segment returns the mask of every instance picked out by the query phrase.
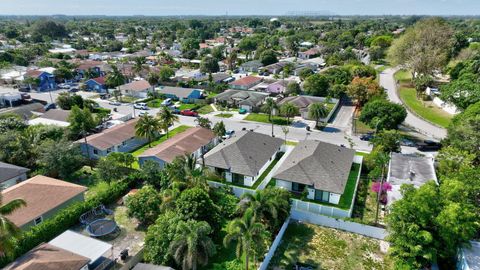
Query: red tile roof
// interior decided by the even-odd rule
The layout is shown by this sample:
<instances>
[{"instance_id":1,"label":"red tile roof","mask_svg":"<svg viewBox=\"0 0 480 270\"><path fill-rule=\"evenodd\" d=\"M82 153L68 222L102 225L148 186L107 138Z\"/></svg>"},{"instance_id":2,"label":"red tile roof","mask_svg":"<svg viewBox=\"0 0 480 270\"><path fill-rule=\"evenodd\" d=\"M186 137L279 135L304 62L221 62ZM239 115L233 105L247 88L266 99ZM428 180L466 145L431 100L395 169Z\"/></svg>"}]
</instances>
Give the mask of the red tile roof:
<instances>
[{"instance_id":1,"label":"red tile roof","mask_svg":"<svg viewBox=\"0 0 480 270\"><path fill-rule=\"evenodd\" d=\"M233 85L244 86L248 86L258 82L262 81L262 78L253 76L248 76L244 77L229 84Z\"/></svg>"},{"instance_id":2,"label":"red tile roof","mask_svg":"<svg viewBox=\"0 0 480 270\"><path fill-rule=\"evenodd\" d=\"M99 84L103 84L101 85L105 84L105 82L106 78L104 77L99 77L91 79L93 80Z\"/></svg>"},{"instance_id":3,"label":"red tile roof","mask_svg":"<svg viewBox=\"0 0 480 270\"><path fill-rule=\"evenodd\" d=\"M42 73L44 73L43 71L39 70L31 70L27 71L25 75L26 75L26 77L38 78Z\"/></svg>"}]
</instances>

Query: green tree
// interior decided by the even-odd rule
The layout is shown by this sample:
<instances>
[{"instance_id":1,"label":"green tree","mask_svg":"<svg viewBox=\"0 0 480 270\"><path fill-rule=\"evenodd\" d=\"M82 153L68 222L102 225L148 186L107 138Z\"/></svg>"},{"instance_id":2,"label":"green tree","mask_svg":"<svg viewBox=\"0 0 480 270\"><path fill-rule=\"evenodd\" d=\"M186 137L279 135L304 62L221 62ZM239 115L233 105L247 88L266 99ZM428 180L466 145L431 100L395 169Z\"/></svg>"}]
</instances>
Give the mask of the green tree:
<instances>
[{"instance_id":1,"label":"green tree","mask_svg":"<svg viewBox=\"0 0 480 270\"><path fill-rule=\"evenodd\" d=\"M462 110L466 109L471 105L480 102L480 85L478 82L478 74L467 73L463 74L459 78L445 85L441 86L441 93L440 97L444 100L453 104Z\"/></svg>"},{"instance_id":2,"label":"green tree","mask_svg":"<svg viewBox=\"0 0 480 270\"><path fill-rule=\"evenodd\" d=\"M177 228L177 224L182 220L177 213L173 211L167 211L159 216L153 225L149 226L145 238L145 244L144 259L148 262L159 265L167 264L171 261L172 257L170 254L169 249L170 244L173 240L176 234Z\"/></svg>"},{"instance_id":3,"label":"green tree","mask_svg":"<svg viewBox=\"0 0 480 270\"><path fill-rule=\"evenodd\" d=\"M152 186L158 190L164 190L168 187L169 183L169 179L167 173L160 167L159 163L151 160L146 160L142 165L141 167L140 176L147 184Z\"/></svg>"},{"instance_id":4,"label":"green tree","mask_svg":"<svg viewBox=\"0 0 480 270\"><path fill-rule=\"evenodd\" d=\"M434 82L433 78L429 75L422 75L424 74L417 76L413 81L415 86L417 97L418 98L424 95L425 91L426 91L427 87L432 86L433 81Z\"/></svg>"},{"instance_id":5,"label":"green tree","mask_svg":"<svg viewBox=\"0 0 480 270\"><path fill-rule=\"evenodd\" d=\"M160 213L160 208L162 201L160 194L151 186L147 185L139 189L137 193L128 196L126 200L127 212L128 216L134 217L138 220L144 224L148 225L154 223Z\"/></svg>"},{"instance_id":6,"label":"green tree","mask_svg":"<svg viewBox=\"0 0 480 270\"><path fill-rule=\"evenodd\" d=\"M267 98L265 101L264 105L262 106L262 110L266 113L268 114L268 121L271 122L272 126L271 125L272 137L274 136L274 122L272 118L275 110L279 110L277 109L279 108L276 102L271 98Z\"/></svg>"},{"instance_id":7,"label":"green tree","mask_svg":"<svg viewBox=\"0 0 480 270\"><path fill-rule=\"evenodd\" d=\"M209 74L213 73L218 72L220 68L219 69L218 59L214 58L210 56L206 56L202 58L200 66L200 71L204 73L209 73Z\"/></svg>"},{"instance_id":8,"label":"green tree","mask_svg":"<svg viewBox=\"0 0 480 270\"><path fill-rule=\"evenodd\" d=\"M262 52L260 56L260 60L264 66L265 66L278 62L278 60L276 54L273 50L266 50Z\"/></svg>"},{"instance_id":9,"label":"green tree","mask_svg":"<svg viewBox=\"0 0 480 270\"><path fill-rule=\"evenodd\" d=\"M173 114L173 112L167 108L164 108L160 110L158 114L158 117L160 121L160 125L161 127L166 133L167 139L169 136L169 132L168 128L174 124L174 123L179 121L179 119L177 115Z\"/></svg>"},{"instance_id":10,"label":"green tree","mask_svg":"<svg viewBox=\"0 0 480 270\"><path fill-rule=\"evenodd\" d=\"M196 122L198 126L208 129L211 129L211 125L212 123L208 118L204 117L199 117L195 119L195 123Z\"/></svg>"},{"instance_id":11,"label":"green tree","mask_svg":"<svg viewBox=\"0 0 480 270\"><path fill-rule=\"evenodd\" d=\"M304 68L299 72L299 76L302 81L304 81L309 77L313 75L314 75L314 73L312 69L310 68Z\"/></svg>"},{"instance_id":12,"label":"green tree","mask_svg":"<svg viewBox=\"0 0 480 270\"><path fill-rule=\"evenodd\" d=\"M310 95L317 96L326 96L328 92L328 90L330 86L328 78L325 75L321 74L315 74L306 78L303 87L306 93Z\"/></svg>"},{"instance_id":13,"label":"green tree","mask_svg":"<svg viewBox=\"0 0 480 270\"><path fill-rule=\"evenodd\" d=\"M365 123L372 128L375 128L379 130L386 129L397 129L400 124L404 121L407 115L406 109L401 105L385 100L381 99L377 99L366 103L361 113L359 120Z\"/></svg>"},{"instance_id":14,"label":"green tree","mask_svg":"<svg viewBox=\"0 0 480 270\"><path fill-rule=\"evenodd\" d=\"M134 62L132 70L138 75L140 75L140 74L145 68L144 63L145 65L146 59L143 57L135 57L134 60Z\"/></svg>"},{"instance_id":15,"label":"green tree","mask_svg":"<svg viewBox=\"0 0 480 270\"><path fill-rule=\"evenodd\" d=\"M256 245L258 245L260 241L264 240L264 236L266 232L265 228L263 224L257 221L254 211L251 209L247 209L241 218L234 219L228 224L227 229L227 234L224 239L224 246L228 247L232 241L236 241L236 254L237 258L245 257L245 269L248 270L249 268L249 263L251 259L251 254Z\"/></svg>"},{"instance_id":16,"label":"green tree","mask_svg":"<svg viewBox=\"0 0 480 270\"><path fill-rule=\"evenodd\" d=\"M378 85L378 83L371 78L365 78L355 77L352 81L347 88L347 94L353 99L357 101L357 105L361 106L374 97L378 97L385 94L383 88Z\"/></svg>"},{"instance_id":17,"label":"green tree","mask_svg":"<svg viewBox=\"0 0 480 270\"><path fill-rule=\"evenodd\" d=\"M301 93L301 89L300 85L296 82L289 82L286 88L285 94L290 96L291 95L299 95Z\"/></svg>"},{"instance_id":18,"label":"green tree","mask_svg":"<svg viewBox=\"0 0 480 270\"><path fill-rule=\"evenodd\" d=\"M221 137L225 135L226 131L225 125L223 121L221 121L214 124L213 131L217 137Z\"/></svg>"},{"instance_id":19,"label":"green tree","mask_svg":"<svg viewBox=\"0 0 480 270\"><path fill-rule=\"evenodd\" d=\"M207 221L216 232L220 228L218 210L209 196L209 194L203 189L199 187L195 187L188 189L184 190L179 197L176 202L177 210L177 214L181 216L185 220L191 219L199 221Z\"/></svg>"},{"instance_id":20,"label":"green tree","mask_svg":"<svg viewBox=\"0 0 480 270\"><path fill-rule=\"evenodd\" d=\"M149 72L148 75L147 80L151 85L155 87L159 82L160 80L160 75L157 73L153 72Z\"/></svg>"},{"instance_id":21,"label":"green tree","mask_svg":"<svg viewBox=\"0 0 480 270\"><path fill-rule=\"evenodd\" d=\"M85 139L85 143L87 143L86 141L88 133L94 129L98 122L94 118L92 114L88 108L81 109L77 106L73 106L68 117L68 120L70 124L68 128L70 133L70 137L75 139L83 136Z\"/></svg>"},{"instance_id":22,"label":"green tree","mask_svg":"<svg viewBox=\"0 0 480 270\"><path fill-rule=\"evenodd\" d=\"M161 124L159 120L159 119L147 114L143 114L139 119L135 126L135 135L139 137L146 138L148 141L148 146L151 147L151 142L152 142L154 138L156 138L158 134L161 129Z\"/></svg>"},{"instance_id":23,"label":"green tree","mask_svg":"<svg viewBox=\"0 0 480 270\"><path fill-rule=\"evenodd\" d=\"M374 145L375 149L376 149L385 153L396 152L398 153L401 152L401 144L400 146L401 135L395 130L383 130L380 132L376 133L374 137L371 141L370 143Z\"/></svg>"},{"instance_id":24,"label":"green tree","mask_svg":"<svg viewBox=\"0 0 480 270\"><path fill-rule=\"evenodd\" d=\"M461 150L451 146L448 146L441 149L436 157L438 164L437 170L440 175L445 176L457 174L461 171L470 169L474 167L475 155L467 152L468 151Z\"/></svg>"},{"instance_id":25,"label":"green tree","mask_svg":"<svg viewBox=\"0 0 480 270\"><path fill-rule=\"evenodd\" d=\"M3 205L3 200L0 194L0 257L4 257L8 255L13 253L16 247L15 239L19 237L21 233L20 229L11 221L6 217L11 214L20 208L26 206L26 202L22 199L14 199L7 203Z\"/></svg>"},{"instance_id":26,"label":"green tree","mask_svg":"<svg viewBox=\"0 0 480 270\"><path fill-rule=\"evenodd\" d=\"M322 118L326 118L328 115L329 111L325 103L314 103L310 105L308 109L308 117L315 120L315 127L318 127L318 123Z\"/></svg>"},{"instance_id":27,"label":"green tree","mask_svg":"<svg viewBox=\"0 0 480 270\"><path fill-rule=\"evenodd\" d=\"M169 251L172 256L175 260L181 266L183 270L196 270L199 265L204 266L208 265L208 258L212 256L216 253L215 246L213 242L209 236L212 232L212 230L208 223L204 221L198 221L190 220L188 221L180 221L178 225L176 234L170 246Z\"/></svg>"},{"instance_id":28,"label":"green tree","mask_svg":"<svg viewBox=\"0 0 480 270\"><path fill-rule=\"evenodd\" d=\"M109 72L107 76L105 81L108 88L114 88L124 84L125 82L125 78L124 76L117 67L116 65L111 65L111 72ZM117 88L118 91L121 91L119 90L121 89ZM108 94L108 89L107 92Z\"/></svg>"},{"instance_id":29,"label":"green tree","mask_svg":"<svg viewBox=\"0 0 480 270\"><path fill-rule=\"evenodd\" d=\"M162 66L159 71L160 81L165 82L170 80L170 76L171 77L175 75L175 71L171 68L168 66Z\"/></svg>"},{"instance_id":30,"label":"green tree","mask_svg":"<svg viewBox=\"0 0 480 270\"><path fill-rule=\"evenodd\" d=\"M80 150L79 146L69 141L63 140L60 141L44 140L37 148L38 155L36 163L42 173L49 176L57 178L66 179L70 177L72 173L73 173L82 167L85 161Z\"/></svg>"},{"instance_id":31,"label":"green tree","mask_svg":"<svg viewBox=\"0 0 480 270\"><path fill-rule=\"evenodd\" d=\"M290 123L290 118L295 116L299 114L299 108L295 105L293 103L287 102L280 107L280 111L282 115L284 115L287 119L287 123Z\"/></svg>"}]
</instances>

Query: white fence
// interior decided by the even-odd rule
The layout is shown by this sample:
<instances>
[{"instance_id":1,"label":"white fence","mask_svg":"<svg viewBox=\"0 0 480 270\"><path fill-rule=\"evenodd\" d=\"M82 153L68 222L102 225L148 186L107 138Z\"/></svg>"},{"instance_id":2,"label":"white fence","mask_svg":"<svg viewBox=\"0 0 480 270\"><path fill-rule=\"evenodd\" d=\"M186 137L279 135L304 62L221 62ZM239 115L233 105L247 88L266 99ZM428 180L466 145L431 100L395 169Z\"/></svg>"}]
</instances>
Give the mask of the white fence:
<instances>
[{"instance_id":1,"label":"white fence","mask_svg":"<svg viewBox=\"0 0 480 270\"><path fill-rule=\"evenodd\" d=\"M289 216L282 226L272 244L270 247L268 252L263 261L258 269L259 270L266 270L276 250L280 244L282 238L290 222L290 218Z\"/></svg>"},{"instance_id":2,"label":"white fence","mask_svg":"<svg viewBox=\"0 0 480 270\"><path fill-rule=\"evenodd\" d=\"M239 187L238 186L228 185L232 190L232 191L236 197L240 198L244 193L251 193L252 195L256 191L251 189ZM208 181L208 184L213 187L216 188L224 186L228 186L226 184L212 181Z\"/></svg>"},{"instance_id":3,"label":"white fence","mask_svg":"<svg viewBox=\"0 0 480 270\"><path fill-rule=\"evenodd\" d=\"M293 219L305 222L323 226L342 230L363 235L374 238L383 240L387 236L387 232L385 229L353 222L343 220L325 216L319 215L313 215L310 213L292 209L290 217Z\"/></svg>"},{"instance_id":4,"label":"white fence","mask_svg":"<svg viewBox=\"0 0 480 270\"><path fill-rule=\"evenodd\" d=\"M340 218L345 218L350 217L350 211L331 206L328 206L310 202L300 200L296 199L292 199L292 210L296 210L305 212L310 214L311 215L325 215Z\"/></svg>"}]
</instances>

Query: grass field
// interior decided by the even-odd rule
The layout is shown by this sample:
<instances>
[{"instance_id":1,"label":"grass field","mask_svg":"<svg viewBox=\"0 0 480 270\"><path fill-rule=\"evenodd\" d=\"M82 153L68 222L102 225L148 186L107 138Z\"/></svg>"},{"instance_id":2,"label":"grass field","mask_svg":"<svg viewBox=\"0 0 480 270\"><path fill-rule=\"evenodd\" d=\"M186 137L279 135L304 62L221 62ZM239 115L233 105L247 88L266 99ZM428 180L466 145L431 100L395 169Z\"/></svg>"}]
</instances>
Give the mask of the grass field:
<instances>
[{"instance_id":1,"label":"grass field","mask_svg":"<svg viewBox=\"0 0 480 270\"><path fill-rule=\"evenodd\" d=\"M405 104L407 106L418 115L423 118L431 122L441 126L447 128L450 123L453 116L449 114L434 104L430 101L422 101L416 98L416 91L414 88L410 88L402 87L399 91L400 98Z\"/></svg>"},{"instance_id":2,"label":"grass field","mask_svg":"<svg viewBox=\"0 0 480 270\"><path fill-rule=\"evenodd\" d=\"M401 85L402 84L410 84L412 79L412 75L410 71L401 69L403 70L401 70L397 71L394 75L395 80L399 81Z\"/></svg>"},{"instance_id":3,"label":"grass field","mask_svg":"<svg viewBox=\"0 0 480 270\"><path fill-rule=\"evenodd\" d=\"M331 269L354 270L387 269L393 269L392 261L384 254L380 250L380 241L356 234L309 224L291 223L287 229L283 238L271 261L268 269L283 269L288 270L292 269L297 262L309 264L315 269Z\"/></svg>"},{"instance_id":4,"label":"grass field","mask_svg":"<svg viewBox=\"0 0 480 270\"><path fill-rule=\"evenodd\" d=\"M199 114L206 114L210 113L214 111L211 105L209 104L207 105L205 105L199 108L197 111Z\"/></svg>"},{"instance_id":5,"label":"grass field","mask_svg":"<svg viewBox=\"0 0 480 270\"><path fill-rule=\"evenodd\" d=\"M233 114L229 113L218 113L220 114L215 114L216 117L225 118L229 118L233 117Z\"/></svg>"},{"instance_id":6,"label":"grass field","mask_svg":"<svg viewBox=\"0 0 480 270\"><path fill-rule=\"evenodd\" d=\"M165 100L161 99L155 99L151 100L147 102L147 106L151 108L159 108L161 107L161 103Z\"/></svg>"},{"instance_id":7,"label":"grass field","mask_svg":"<svg viewBox=\"0 0 480 270\"><path fill-rule=\"evenodd\" d=\"M251 113L245 117L244 120L251 121L266 123L270 123L270 121L268 119L268 114L260 113ZM286 118L279 116L272 116L274 124L279 125L288 125L287 120Z\"/></svg>"}]
</instances>

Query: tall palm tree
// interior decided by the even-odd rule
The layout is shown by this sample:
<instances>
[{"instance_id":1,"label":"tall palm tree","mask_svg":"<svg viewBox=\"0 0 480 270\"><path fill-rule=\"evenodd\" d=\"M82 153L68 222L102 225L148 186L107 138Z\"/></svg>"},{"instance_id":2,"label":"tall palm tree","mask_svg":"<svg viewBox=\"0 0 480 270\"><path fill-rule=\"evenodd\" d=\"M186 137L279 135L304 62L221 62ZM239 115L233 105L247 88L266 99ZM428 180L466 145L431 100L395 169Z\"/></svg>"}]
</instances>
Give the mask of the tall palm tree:
<instances>
[{"instance_id":1,"label":"tall palm tree","mask_svg":"<svg viewBox=\"0 0 480 270\"><path fill-rule=\"evenodd\" d=\"M145 67L144 68L145 58L141 57L136 57L134 60L133 71L138 75L143 71Z\"/></svg>"},{"instance_id":2,"label":"tall palm tree","mask_svg":"<svg viewBox=\"0 0 480 270\"><path fill-rule=\"evenodd\" d=\"M207 265L209 257L213 256L216 252L214 243L208 235L212 232L210 225L204 221L198 221L190 220L185 222L183 221L179 222L177 226L177 231L175 236L169 247L169 251L177 263L181 266L183 270L196 270L198 265L206 266Z\"/></svg>"},{"instance_id":3,"label":"tall palm tree","mask_svg":"<svg viewBox=\"0 0 480 270\"><path fill-rule=\"evenodd\" d=\"M272 128L271 132L272 134L272 138L274 135L274 122L272 118L273 116L274 110L278 109L278 106L275 101L271 98L267 98L264 105L262 106L262 110L267 113L268 113L268 119L271 123L272 124Z\"/></svg>"},{"instance_id":4,"label":"tall palm tree","mask_svg":"<svg viewBox=\"0 0 480 270\"><path fill-rule=\"evenodd\" d=\"M161 126L161 127L166 133L167 139L169 136L169 132L168 128L176 122L180 121L179 120L179 117L176 115L172 113L172 111L165 107L163 109L159 111L158 116L160 120Z\"/></svg>"},{"instance_id":5,"label":"tall palm tree","mask_svg":"<svg viewBox=\"0 0 480 270\"><path fill-rule=\"evenodd\" d=\"M245 257L245 269L248 270L249 263L250 257L252 250L259 242L264 240L265 231L266 231L263 224L257 221L254 211L251 209L247 209L243 216L240 218L235 219L230 222L227 227L227 234L224 238L224 246L227 247L232 241L236 241L236 255L239 259L243 254Z\"/></svg>"},{"instance_id":6,"label":"tall palm tree","mask_svg":"<svg viewBox=\"0 0 480 270\"><path fill-rule=\"evenodd\" d=\"M318 127L318 123L320 119L327 117L328 113L328 110L325 103L321 102L322 103L314 103L309 106L308 111L309 118L314 119L315 121L315 127Z\"/></svg>"},{"instance_id":7,"label":"tall palm tree","mask_svg":"<svg viewBox=\"0 0 480 270\"><path fill-rule=\"evenodd\" d=\"M152 141L157 135L161 127L159 119L156 118L147 114L143 114L138 121L135 126L135 134L136 136L148 139L148 146L151 147L151 143Z\"/></svg>"},{"instance_id":8,"label":"tall palm tree","mask_svg":"<svg viewBox=\"0 0 480 270\"><path fill-rule=\"evenodd\" d=\"M21 199L15 199L5 204L2 203L2 197L0 193L0 257L4 257L7 253L12 252L15 247L14 244L14 238L19 237L20 231L18 227L6 217L8 215L12 213L16 210L22 207L26 206L26 202Z\"/></svg>"},{"instance_id":9,"label":"tall palm tree","mask_svg":"<svg viewBox=\"0 0 480 270\"><path fill-rule=\"evenodd\" d=\"M284 104L283 104L280 109L281 113L287 118L287 123L290 123L290 118L295 116L295 115L299 114L299 108L295 105L292 103L288 102Z\"/></svg>"},{"instance_id":10,"label":"tall palm tree","mask_svg":"<svg viewBox=\"0 0 480 270\"><path fill-rule=\"evenodd\" d=\"M106 84L110 87L117 87L117 90L120 91L119 86L125 83L125 78L124 76L115 65L111 65L112 70L106 77ZM107 89L107 94L108 92L108 87Z\"/></svg>"}]
</instances>

